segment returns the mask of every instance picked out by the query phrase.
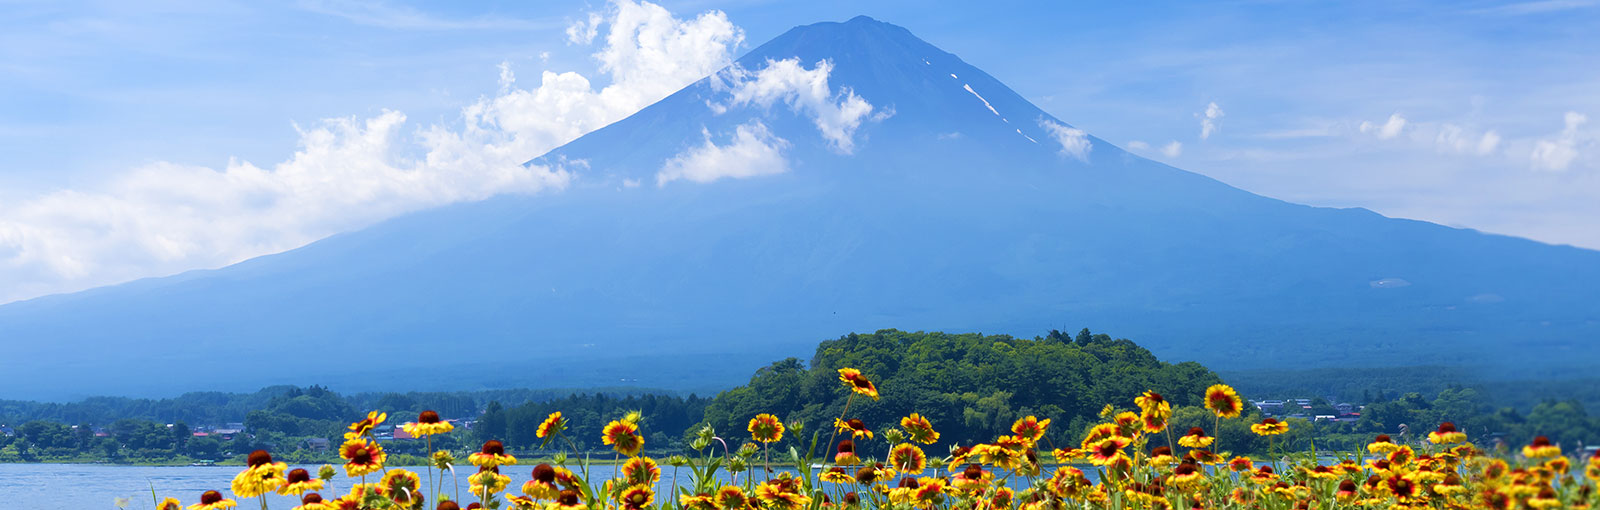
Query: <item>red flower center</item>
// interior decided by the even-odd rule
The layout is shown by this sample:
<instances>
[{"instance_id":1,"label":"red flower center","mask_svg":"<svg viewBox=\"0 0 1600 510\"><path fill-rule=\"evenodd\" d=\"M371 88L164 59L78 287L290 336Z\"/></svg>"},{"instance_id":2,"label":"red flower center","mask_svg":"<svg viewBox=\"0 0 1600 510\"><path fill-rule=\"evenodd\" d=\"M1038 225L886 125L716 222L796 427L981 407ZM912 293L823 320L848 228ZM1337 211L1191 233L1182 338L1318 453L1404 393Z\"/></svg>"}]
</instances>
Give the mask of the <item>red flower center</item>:
<instances>
[{"instance_id":1,"label":"red flower center","mask_svg":"<svg viewBox=\"0 0 1600 510\"><path fill-rule=\"evenodd\" d=\"M532 479L546 484L553 483L556 477L556 472L550 465L541 463L532 469L531 476Z\"/></svg>"},{"instance_id":2,"label":"red flower center","mask_svg":"<svg viewBox=\"0 0 1600 510\"><path fill-rule=\"evenodd\" d=\"M307 493L302 499L302 504L308 504L319 503L323 502L323 498L319 494L315 493Z\"/></svg>"},{"instance_id":3,"label":"red flower center","mask_svg":"<svg viewBox=\"0 0 1600 510\"><path fill-rule=\"evenodd\" d=\"M271 456L266 450L255 450L248 455L247 460L247 465L250 467L256 467L261 465L270 464L274 461Z\"/></svg>"},{"instance_id":4,"label":"red flower center","mask_svg":"<svg viewBox=\"0 0 1600 510\"><path fill-rule=\"evenodd\" d=\"M580 503L578 492L573 490L562 490L558 496L557 501L560 505L567 506L574 506Z\"/></svg>"},{"instance_id":5,"label":"red flower center","mask_svg":"<svg viewBox=\"0 0 1600 510\"><path fill-rule=\"evenodd\" d=\"M441 421L438 413L432 410L427 410L420 413L418 417L418 423L425 424L433 424L438 423Z\"/></svg>"},{"instance_id":6,"label":"red flower center","mask_svg":"<svg viewBox=\"0 0 1600 510\"><path fill-rule=\"evenodd\" d=\"M309 482L311 479L309 472L305 469L297 468L288 472L286 476L287 483L293 484L298 483Z\"/></svg>"},{"instance_id":7,"label":"red flower center","mask_svg":"<svg viewBox=\"0 0 1600 510\"><path fill-rule=\"evenodd\" d=\"M481 449L481 453L492 455L504 455L505 451L504 447L501 441L495 440L490 440L485 442Z\"/></svg>"},{"instance_id":8,"label":"red flower center","mask_svg":"<svg viewBox=\"0 0 1600 510\"><path fill-rule=\"evenodd\" d=\"M222 494L215 490L211 490L203 493L200 499L200 503L205 504L213 504L223 500Z\"/></svg>"}]
</instances>

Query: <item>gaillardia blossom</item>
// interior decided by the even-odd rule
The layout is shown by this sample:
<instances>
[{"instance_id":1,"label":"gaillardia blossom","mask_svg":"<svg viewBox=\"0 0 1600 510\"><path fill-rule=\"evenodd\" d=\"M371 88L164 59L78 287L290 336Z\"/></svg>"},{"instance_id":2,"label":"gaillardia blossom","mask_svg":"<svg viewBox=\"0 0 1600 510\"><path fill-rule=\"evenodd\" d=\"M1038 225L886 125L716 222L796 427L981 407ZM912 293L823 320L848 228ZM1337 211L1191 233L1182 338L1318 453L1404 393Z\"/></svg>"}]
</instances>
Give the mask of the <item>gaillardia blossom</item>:
<instances>
[{"instance_id":1,"label":"gaillardia blossom","mask_svg":"<svg viewBox=\"0 0 1600 510\"><path fill-rule=\"evenodd\" d=\"M407 433L415 437L422 437L451 432L454 428L453 424L441 420L437 412L430 410L420 412L416 422L406 423L402 425L402 429Z\"/></svg>"},{"instance_id":2,"label":"gaillardia blossom","mask_svg":"<svg viewBox=\"0 0 1600 510\"><path fill-rule=\"evenodd\" d=\"M879 397L879 393L875 385L858 370L851 368L842 368L838 370L839 380L855 393L871 397L876 401Z\"/></svg>"}]
</instances>

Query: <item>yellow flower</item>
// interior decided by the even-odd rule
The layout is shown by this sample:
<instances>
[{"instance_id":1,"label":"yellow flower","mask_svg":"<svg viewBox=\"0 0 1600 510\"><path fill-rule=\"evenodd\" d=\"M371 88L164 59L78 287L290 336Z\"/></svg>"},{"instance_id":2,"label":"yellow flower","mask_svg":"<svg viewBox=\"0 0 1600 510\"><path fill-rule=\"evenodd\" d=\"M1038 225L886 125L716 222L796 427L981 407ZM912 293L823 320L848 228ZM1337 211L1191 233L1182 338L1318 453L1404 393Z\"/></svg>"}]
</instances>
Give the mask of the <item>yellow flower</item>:
<instances>
[{"instance_id":1,"label":"yellow flower","mask_svg":"<svg viewBox=\"0 0 1600 510\"><path fill-rule=\"evenodd\" d=\"M1115 463L1121 458L1127 457L1123 449L1128 446L1129 440L1125 438L1117 436L1113 436L1104 439L1092 446L1089 452L1089 458L1094 465L1105 466Z\"/></svg>"},{"instance_id":2,"label":"yellow flower","mask_svg":"<svg viewBox=\"0 0 1600 510\"><path fill-rule=\"evenodd\" d=\"M625 462L621 469L623 477L629 485L646 485L653 486L660 480L660 470L656 462L651 457L633 457Z\"/></svg>"},{"instance_id":3,"label":"yellow flower","mask_svg":"<svg viewBox=\"0 0 1600 510\"><path fill-rule=\"evenodd\" d=\"M889 464L897 470L910 474L920 473L926 467L926 455L920 448L910 443L902 443L892 448L889 454Z\"/></svg>"},{"instance_id":4,"label":"yellow flower","mask_svg":"<svg viewBox=\"0 0 1600 510\"><path fill-rule=\"evenodd\" d=\"M497 440L487 440L480 449L480 452L474 453L469 456L469 461L474 465L480 467L495 467L505 465L514 465L518 462L516 458L506 453L503 443Z\"/></svg>"},{"instance_id":5,"label":"yellow flower","mask_svg":"<svg viewBox=\"0 0 1600 510\"><path fill-rule=\"evenodd\" d=\"M858 370L851 368L842 368L838 370L840 381L856 393L868 396L876 400L880 397L875 385Z\"/></svg>"},{"instance_id":6,"label":"yellow flower","mask_svg":"<svg viewBox=\"0 0 1600 510\"><path fill-rule=\"evenodd\" d=\"M496 494L505 490L510 482L510 477L500 474L497 466L484 466L479 468L478 472L468 477L470 490L472 494L482 495L487 494Z\"/></svg>"},{"instance_id":7,"label":"yellow flower","mask_svg":"<svg viewBox=\"0 0 1600 510\"><path fill-rule=\"evenodd\" d=\"M409 506L423 496L421 489L421 478L416 473L402 469L391 469L380 479L379 486L390 499L403 507Z\"/></svg>"},{"instance_id":8,"label":"yellow flower","mask_svg":"<svg viewBox=\"0 0 1600 510\"><path fill-rule=\"evenodd\" d=\"M1135 403L1141 410L1141 415L1155 415L1161 417L1163 420L1171 416L1171 407L1169 402L1160 394L1152 391L1146 391L1140 396L1135 398Z\"/></svg>"},{"instance_id":9,"label":"yellow flower","mask_svg":"<svg viewBox=\"0 0 1600 510\"><path fill-rule=\"evenodd\" d=\"M1387 434L1380 434L1375 437L1373 441L1367 445L1367 449L1373 453L1386 454L1400 448L1400 445L1392 442L1392 438Z\"/></svg>"},{"instance_id":10,"label":"yellow flower","mask_svg":"<svg viewBox=\"0 0 1600 510\"><path fill-rule=\"evenodd\" d=\"M945 481L940 478L923 477L918 479L918 485L913 493L911 502L919 508L932 508L944 502L945 498Z\"/></svg>"},{"instance_id":11,"label":"yellow flower","mask_svg":"<svg viewBox=\"0 0 1600 510\"><path fill-rule=\"evenodd\" d=\"M701 493L695 494L681 494L679 497L679 507L686 510L716 510L716 505L713 498L710 494Z\"/></svg>"},{"instance_id":12,"label":"yellow flower","mask_svg":"<svg viewBox=\"0 0 1600 510\"><path fill-rule=\"evenodd\" d=\"M719 488L714 496L714 502L718 510L746 510L749 506L749 498L740 487L729 485Z\"/></svg>"},{"instance_id":13,"label":"yellow flower","mask_svg":"<svg viewBox=\"0 0 1600 510\"><path fill-rule=\"evenodd\" d=\"M277 489L278 494L283 495L301 495L307 492L321 490L324 485L323 480L312 477L310 473L306 470L301 468L297 468L287 472L285 479L285 483Z\"/></svg>"},{"instance_id":14,"label":"yellow flower","mask_svg":"<svg viewBox=\"0 0 1600 510\"><path fill-rule=\"evenodd\" d=\"M1031 443L1039 441L1046 434L1052 420L1048 419L1041 420L1034 416L1029 415L1018 420L1011 427L1012 432L1018 437L1023 439Z\"/></svg>"},{"instance_id":15,"label":"yellow flower","mask_svg":"<svg viewBox=\"0 0 1600 510\"><path fill-rule=\"evenodd\" d=\"M1260 436L1266 436L1282 434L1288 430L1288 425L1273 418L1264 418L1260 424L1254 424L1250 426L1252 432Z\"/></svg>"},{"instance_id":16,"label":"yellow flower","mask_svg":"<svg viewBox=\"0 0 1600 510\"><path fill-rule=\"evenodd\" d=\"M829 483L842 484L850 483L854 481L853 475L841 467L836 466L823 471L820 475L821 480Z\"/></svg>"},{"instance_id":17,"label":"yellow flower","mask_svg":"<svg viewBox=\"0 0 1600 510\"><path fill-rule=\"evenodd\" d=\"M632 422L622 420L610 422L603 430L602 435L603 444L611 446L619 453L630 457L635 456L641 451L644 440L638 432L638 426Z\"/></svg>"},{"instance_id":18,"label":"yellow flower","mask_svg":"<svg viewBox=\"0 0 1600 510\"><path fill-rule=\"evenodd\" d=\"M340 455L347 461L344 466L347 476L355 478L381 470L386 459L386 454L381 446L365 438L347 440L340 448Z\"/></svg>"},{"instance_id":19,"label":"yellow flower","mask_svg":"<svg viewBox=\"0 0 1600 510\"><path fill-rule=\"evenodd\" d=\"M453 424L441 420L437 412L431 410L427 410L420 413L416 422L402 424L402 430L414 437L422 437L451 432L454 428Z\"/></svg>"},{"instance_id":20,"label":"yellow flower","mask_svg":"<svg viewBox=\"0 0 1600 510\"><path fill-rule=\"evenodd\" d=\"M855 453L854 441L848 439L841 439L836 448L835 463L839 465L855 465L859 463L860 459Z\"/></svg>"},{"instance_id":21,"label":"yellow flower","mask_svg":"<svg viewBox=\"0 0 1600 510\"><path fill-rule=\"evenodd\" d=\"M256 450L247 456L247 467L233 478L231 485L232 493L241 498L256 497L276 490L285 483L284 475L286 464L279 462L274 462L270 454L264 450Z\"/></svg>"},{"instance_id":22,"label":"yellow flower","mask_svg":"<svg viewBox=\"0 0 1600 510\"><path fill-rule=\"evenodd\" d=\"M757 415L749 421L747 428L751 435L753 440L759 441L765 443L773 443L781 440L785 431L785 427L781 420L774 415L762 413Z\"/></svg>"},{"instance_id":23,"label":"yellow flower","mask_svg":"<svg viewBox=\"0 0 1600 510\"><path fill-rule=\"evenodd\" d=\"M855 438L863 438L872 439L874 436L873 432L869 429L862 420L858 419L843 420L836 418L834 424L837 431L843 433L848 433Z\"/></svg>"},{"instance_id":24,"label":"yellow flower","mask_svg":"<svg viewBox=\"0 0 1600 510\"><path fill-rule=\"evenodd\" d=\"M1221 418L1231 418L1239 416L1243 408L1243 403L1235 390L1226 384L1217 384L1209 387L1205 393L1205 407Z\"/></svg>"},{"instance_id":25,"label":"yellow flower","mask_svg":"<svg viewBox=\"0 0 1600 510\"><path fill-rule=\"evenodd\" d=\"M511 508L518 510L542 510L542 506L534 498L512 495L507 497L507 501L511 504Z\"/></svg>"},{"instance_id":26,"label":"yellow flower","mask_svg":"<svg viewBox=\"0 0 1600 510\"><path fill-rule=\"evenodd\" d=\"M292 508L291 510L341 510L333 501L325 501L318 493L309 493L304 495L301 500L301 504Z\"/></svg>"},{"instance_id":27,"label":"yellow flower","mask_svg":"<svg viewBox=\"0 0 1600 510\"><path fill-rule=\"evenodd\" d=\"M345 433L344 437L349 441L368 434L387 418L386 413L381 413L377 411L371 411L365 419L353 423L348 427L349 431Z\"/></svg>"},{"instance_id":28,"label":"yellow flower","mask_svg":"<svg viewBox=\"0 0 1600 510\"><path fill-rule=\"evenodd\" d=\"M1428 437L1430 442L1437 444L1451 444L1464 442L1466 439L1466 435L1458 430L1452 422L1444 422L1439 425L1437 430L1429 433Z\"/></svg>"},{"instance_id":29,"label":"yellow flower","mask_svg":"<svg viewBox=\"0 0 1600 510\"><path fill-rule=\"evenodd\" d=\"M218 510L236 508L237 502L231 499L224 498L218 491L211 490L203 493L200 499L200 502L189 506L187 510Z\"/></svg>"},{"instance_id":30,"label":"yellow flower","mask_svg":"<svg viewBox=\"0 0 1600 510\"><path fill-rule=\"evenodd\" d=\"M934 430L929 420L917 413L913 413L908 416L901 419L900 424L912 441L919 442L925 444L933 444L937 442L940 436L938 432Z\"/></svg>"},{"instance_id":31,"label":"yellow flower","mask_svg":"<svg viewBox=\"0 0 1600 510\"><path fill-rule=\"evenodd\" d=\"M1186 462L1178 465L1174 470L1171 479L1171 484L1181 487L1185 487L1190 486L1204 478L1205 471L1198 464Z\"/></svg>"},{"instance_id":32,"label":"yellow flower","mask_svg":"<svg viewBox=\"0 0 1600 510\"><path fill-rule=\"evenodd\" d=\"M628 487L622 493L619 499L624 509L631 510L641 510L650 508L653 504L654 500L654 494L653 490L650 486L638 485Z\"/></svg>"},{"instance_id":33,"label":"yellow flower","mask_svg":"<svg viewBox=\"0 0 1600 510\"><path fill-rule=\"evenodd\" d=\"M756 498L765 503L764 507L769 510L797 510L808 507L812 499L803 493L799 481L786 475L765 482L757 486L755 493Z\"/></svg>"},{"instance_id":34,"label":"yellow flower","mask_svg":"<svg viewBox=\"0 0 1600 510\"><path fill-rule=\"evenodd\" d=\"M1197 449L1209 447L1215 438L1207 436L1201 427L1192 427L1186 434L1178 439L1179 446Z\"/></svg>"},{"instance_id":35,"label":"yellow flower","mask_svg":"<svg viewBox=\"0 0 1600 510\"><path fill-rule=\"evenodd\" d=\"M533 468L529 481L525 482L521 489L524 494L535 499L546 500L552 500L558 497L561 490L557 485L558 479L562 478L564 468L559 469L542 462Z\"/></svg>"},{"instance_id":36,"label":"yellow flower","mask_svg":"<svg viewBox=\"0 0 1600 510\"><path fill-rule=\"evenodd\" d=\"M562 432L566 429L567 422L560 411L552 412L541 424L536 431L537 438L546 439L547 443L549 438Z\"/></svg>"},{"instance_id":37,"label":"yellow flower","mask_svg":"<svg viewBox=\"0 0 1600 510\"><path fill-rule=\"evenodd\" d=\"M561 491L554 502L547 507L547 510L585 510L588 508L582 500L582 494L577 490L568 489Z\"/></svg>"},{"instance_id":38,"label":"yellow flower","mask_svg":"<svg viewBox=\"0 0 1600 510\"><path fill-rule=\"evenodd\" d=\"M1524 456L1533 459L1559 456L1561 453L1560 447L1553 445L1546 436L1536 436L1529 445L1523 447L1522 452Z\"/></svg>"},{"instance_id":39,"label":"yellow flower","mask_svg":"<svg viewBox=\"0 0 1600 510\"><path fill-rule=\"evenodd\" d=\"M169 497L164 499L156 506L156 510L183 510L183 507L179 499Z\"/></svg>"}]
</instances>

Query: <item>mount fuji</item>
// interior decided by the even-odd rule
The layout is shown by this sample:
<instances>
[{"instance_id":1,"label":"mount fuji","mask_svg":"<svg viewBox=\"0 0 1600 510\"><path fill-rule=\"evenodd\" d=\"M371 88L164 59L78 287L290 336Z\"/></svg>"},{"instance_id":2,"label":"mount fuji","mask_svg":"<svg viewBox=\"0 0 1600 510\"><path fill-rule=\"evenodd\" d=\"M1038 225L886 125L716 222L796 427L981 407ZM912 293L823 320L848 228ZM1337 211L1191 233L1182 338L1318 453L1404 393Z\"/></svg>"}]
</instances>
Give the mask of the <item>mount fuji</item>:
<instances>
[{"instance_id":1,"label":"mount fuji","mask_svg":"<svg viewBox=\"0 0 1600 510\"><path fill-rule=\"evenodd\" d=\"M818 340L886 328L1032 335L1084 326L1135 340L1167 360L1195 360L1217 369L1462 365L1525 376L1559 375L1584 369L1600 356L1600 252L1381 216L1368 210L1309 207L1267 198L1129 153L1048 114L977 68L895 26L862 17L797 27L748 53L732 65L622 120L529 161L571 175L565 190L532 196L508 195L416 213L231 266L0 305L4 398L64 398L89 394L161 395L196 389L235 390L284 383L320 383L351 391L512 387L633 386L701 390L732 385L775 358L809 355Z\"/></svg>"}]
</instances>

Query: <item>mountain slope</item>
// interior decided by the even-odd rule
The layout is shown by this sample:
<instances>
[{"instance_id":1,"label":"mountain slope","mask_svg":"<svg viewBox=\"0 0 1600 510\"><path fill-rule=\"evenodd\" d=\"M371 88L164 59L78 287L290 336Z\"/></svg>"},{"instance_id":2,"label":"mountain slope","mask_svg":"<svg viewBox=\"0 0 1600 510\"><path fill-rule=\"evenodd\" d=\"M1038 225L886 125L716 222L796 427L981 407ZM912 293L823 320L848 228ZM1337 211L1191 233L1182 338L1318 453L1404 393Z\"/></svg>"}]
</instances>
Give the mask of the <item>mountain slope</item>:
<instances>
[{"instance_id":1,"label":"mountain slope","mask_svg":"<svg viewBox=\"0 0 1600 510\"><path fill-rule=\"evenodd\" d=\"M1380 216L1366 210L1314 208L1270 199L1124 152L1049 115L986 74L891 24L861 18L799 27L759 47L727 70L531 162L571 169L575 184L561 192L534 197L508 196L419 213L234 266L0 306L7 398L50 398L99 393L156 394L192 389L247 389L271 383L323 383L349 390L523 386L627 385L703 389L732 384L772 358L805 355L818 339L883 328L1031 334L1086 326L1132 338L1168 360L1196 360L1218 369L1465 364L1538 375L1577 369L1600 353L1600 253ZM688 161L723 170L710 182L665 178ZM873 109L845 123L852 94ZM762 89L785 75L800 87ZM817 70L828 69L818 97Z\"/></svg>"}]
</instances>

